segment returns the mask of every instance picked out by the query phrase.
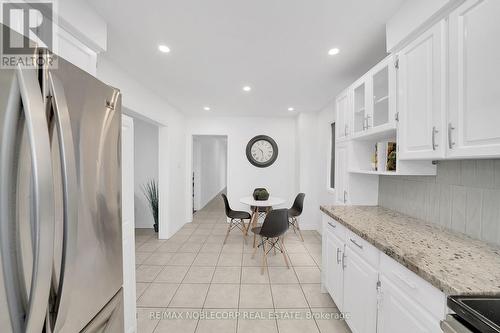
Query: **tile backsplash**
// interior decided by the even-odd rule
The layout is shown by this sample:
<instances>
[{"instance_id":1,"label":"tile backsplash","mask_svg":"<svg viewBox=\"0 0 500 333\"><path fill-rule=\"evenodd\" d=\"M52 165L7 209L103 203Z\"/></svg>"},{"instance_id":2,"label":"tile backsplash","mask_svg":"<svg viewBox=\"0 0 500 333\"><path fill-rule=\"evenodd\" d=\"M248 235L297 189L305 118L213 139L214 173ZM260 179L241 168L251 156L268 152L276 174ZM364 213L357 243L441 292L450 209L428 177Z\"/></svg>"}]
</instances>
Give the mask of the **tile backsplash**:
<instances>
[{"instance_id":1,"label":"tile backsplash","mask_svg":"<svg viewBox=\"0 0 500 333\"><path fill-rule=\"evenodd\" d=\"M500 160L464 160L460 161L439 161L437 168L437 176L381 176L379 186L379 205L423 220L441 227L466 234L472 237L493 244L500 245Z\"/></svg>"}]
</instances>

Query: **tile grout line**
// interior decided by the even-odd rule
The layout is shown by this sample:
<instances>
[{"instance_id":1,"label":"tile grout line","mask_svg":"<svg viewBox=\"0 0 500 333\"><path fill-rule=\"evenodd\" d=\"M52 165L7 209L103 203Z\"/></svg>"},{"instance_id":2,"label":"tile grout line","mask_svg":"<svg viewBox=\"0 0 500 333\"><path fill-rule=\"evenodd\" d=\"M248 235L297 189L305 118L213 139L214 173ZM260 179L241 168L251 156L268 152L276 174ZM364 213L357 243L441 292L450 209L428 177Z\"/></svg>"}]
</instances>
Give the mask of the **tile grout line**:
<instances>
[{"instance_id":1,"label":"tile grout line","mask_svg":"<svg viewBox=\"0 0 500 333\"><path fill-rule=\"evenodd\" d=\"M199 252L198 252L193 260L189 266L189 267L184 275L182 279L178 285L169 302L166 308L167 309L168 309L172 302L172 301L174 298L187 275L193 264ZM180 253L184 253L179 251L182 246L176 251L175 254ZM199 225L191 234L188 238L188 239L193 235L194 231L198 229ZM159 321L153 332L154 333L159 324ZM172 260L172 258L168 261ZM195 330L196 332L196 327Z\"/></svg>"},{"instance_id":2,"label":"tile grout line","mask_svg":"<svg viewBox=\"0 0 500 333\"><path fill-rule=\"evenodd\" d=\"M202 250L207 243L211 235L218 236L218 232L212 234L219 224L224 225L222 222L215 222L212 227L205 230L205 236L203 243L197 252L195 257L188 267L187 271L182 278L167 306L167 308L171 305L173 300L179 291L179 289L182 285L187 283L186 280L189 273L193 267L213 267L211 266L195 266L194 263L199 255L204 252ZM223 245L218 251L217 260L215 264L214 269L209 282L207 292L204 298L202 309L207 309L206 304L211 287L215 285L214 280L218 267L222 268L235 267L233 266L218 266L218 265L223 253L235 253L232 251L228 251L224 252L225 246ZM243 262L246 254L246 242L242 241L241 244L242 249L241 252L239 270L240 274L239 281L239 292L237 306L238 312L241 308L241 288L243 280L243 268L246 267ZM306 296L295 267L292 263L290 255L287 250L287 257L290 263L290 266L297 281L300 286L302 294L306 302L309 311L313 311L309 301ZM276 306L275 297L272 291L271 274L269 269L275 266L269 266L265 268L266 270L267 278L266 278L271 294L272 306L273 310L276 310ZM209 214L198 222L196 227L191 232L187 240L188 240L193 236L200 236L198 235L194 235L195 232L199 231L204 219L208 219L213 222L214 218L211 214L215 214L215 212L209 212ZM314 266L309 266L320 270L317 262L311 254L310 250L305 245L306 242L301 243L307 254L314 262ZM236 317L236 323L235 332L239 331L240 316ZM278 319L275 319L275 326L278 333L279 331ZM199 323L200 319L197 320L194 333L199 329ZM314 317L315 323L318 331L321 332L319 325ZM315 233L313 237L321 243L321 240ZM180 248L173 254L182 253L194 253L192 252L179 252ZM291 283L273 283L277 285L287 285ZM148 258L155 253L157 253L157 249L155 249ZM158 329L159 321L155 326L154 330ZM179 307L179 309L189 309L189 307ZM262 266L247 266L249 267L260 268ZM156 276L154 280L148 284L155 283ZM162 266L168 266L168 261L166 265L159 265ZM314 240L311 244L316 244ZM145 243L142 241L141 245ZM276 266L277 268L282 266ZM215 218L216 221L219 219ZM221 307L222 309L226 307Z\"/></svg>"},{"instance_id":3,"label":"tile grout line","mask_svg":"<svg viewBox=\"0 0 500 333\"><path fill-rule=\"evenodd\" d=\"M223 246L219 251L215 265L214 273L213 274L209 284L207 292L205 296L205 298L201 307L201 311L205 310L205 304L208 297L208 292L209 294L210 290L214 276L215 276L215 271L217 270L217 266L219 259L220 261L220 255L221 257ZM199 326L200 320L201 319L198 319L194 332L197 332ZM210 234L207 238L211 235L213 230L216 227L212 228ZM208 244L206 240L204 244Z\"/></svg>"}]
</instances>

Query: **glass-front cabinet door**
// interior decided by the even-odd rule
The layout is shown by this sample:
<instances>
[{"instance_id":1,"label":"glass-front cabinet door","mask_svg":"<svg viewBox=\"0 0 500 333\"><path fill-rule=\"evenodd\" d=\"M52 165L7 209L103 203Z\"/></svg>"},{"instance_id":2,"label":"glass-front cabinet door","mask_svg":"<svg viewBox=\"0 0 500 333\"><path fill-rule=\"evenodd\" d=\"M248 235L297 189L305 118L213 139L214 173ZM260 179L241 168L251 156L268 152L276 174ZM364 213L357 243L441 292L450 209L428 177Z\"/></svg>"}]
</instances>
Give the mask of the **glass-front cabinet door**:
<instances>
[{"instance_id":1,"label":"glass-front cabinet door","mask_svg":"<svg viewBox=\"0 0 500 333\"><path fill-rule=\"evenodd\" d=\"M353 92L353 102L354 124L354 130L355 134L366 130L367 126L367 120L366 97L366 82L361 82L356 86L354 87Z\"/></svg>"},{"instance_id":2,"label":"glass-front cabinet door","mask_svg":"<svg viewBox=\"0 0 500 333\"><path fill-rule=\"evenodd\" d=\"M395 128L396 96L396 69L398 65L393 56L389 56L374 67L369 73L370 79L368 80L370 85L370 100L372 113L371 118L368 123L368 127L373 129L373 131L377 131L391 128Z\"/></svg>"},{"instance_id":3,"label":"glass-front cabinet door","mask_svg":"<svg viewBox=\"0 0 500 333\"><path fill-rule=\"evenodd\" d=\"M383 132L387 130L395 129L396 91L396 65L392 57L388 57L372 68L364 77L354 83L351 87L352 104L351 109L352 113L353 133L356 136L361 136L365 134Z\"/></svg>"},{"instance_id":4,"label":"glass-front cabinet door","mask_svg":"<svg viewBox=\"0 0 500 333\"><path fill-rule=\"evenodd\" d=\"M388 66L386 65L378 71L373 74L373 128L381 125L387 124L389 120L389 73Z\"/></svg>"}]
</instances>

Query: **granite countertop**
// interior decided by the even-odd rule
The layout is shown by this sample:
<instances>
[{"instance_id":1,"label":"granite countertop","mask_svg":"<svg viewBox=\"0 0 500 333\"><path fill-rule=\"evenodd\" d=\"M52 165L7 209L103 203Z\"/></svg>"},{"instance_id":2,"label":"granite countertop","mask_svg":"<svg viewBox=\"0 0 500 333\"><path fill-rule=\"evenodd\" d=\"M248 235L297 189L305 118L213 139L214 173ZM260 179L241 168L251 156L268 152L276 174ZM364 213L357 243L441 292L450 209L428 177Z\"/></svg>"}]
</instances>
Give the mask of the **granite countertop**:
<instances>
[{"instance_id":1,"label":"granite countertop","mask_svg":"<svg viewBox=\"0 0 500 333\"><path fill-rule=\"evenodd\" d=\"M475 240L466 236L437 228L425 222L382 207L354 206L321 206L321 211L333 218L392 258L406 267L448 295L481 295L500 296L500 249L480 241Z\"/></svg>"}]
</instances>

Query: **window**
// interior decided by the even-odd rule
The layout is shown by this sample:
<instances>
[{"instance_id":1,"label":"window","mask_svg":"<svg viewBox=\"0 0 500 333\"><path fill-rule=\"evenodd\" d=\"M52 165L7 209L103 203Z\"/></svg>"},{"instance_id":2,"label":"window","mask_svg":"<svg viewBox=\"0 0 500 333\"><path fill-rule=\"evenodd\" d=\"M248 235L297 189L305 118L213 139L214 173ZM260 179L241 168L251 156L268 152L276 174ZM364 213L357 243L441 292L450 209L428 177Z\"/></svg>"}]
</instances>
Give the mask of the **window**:
<instances>
[{"instance_id":1,"label":"window","mask_svg":"<svg viewBox=\"0 0 500 333\"><path fill-rule=\"evenodd\" d=\"M334 122L332 123L331 124L331 149L330 170L330 188L334 189L335 187L335 140L336 136L335 129L335 122Z\"/></svg>"}]
</instances>

